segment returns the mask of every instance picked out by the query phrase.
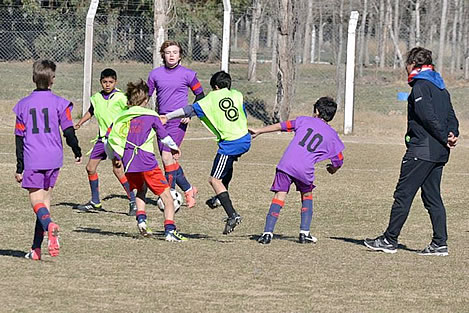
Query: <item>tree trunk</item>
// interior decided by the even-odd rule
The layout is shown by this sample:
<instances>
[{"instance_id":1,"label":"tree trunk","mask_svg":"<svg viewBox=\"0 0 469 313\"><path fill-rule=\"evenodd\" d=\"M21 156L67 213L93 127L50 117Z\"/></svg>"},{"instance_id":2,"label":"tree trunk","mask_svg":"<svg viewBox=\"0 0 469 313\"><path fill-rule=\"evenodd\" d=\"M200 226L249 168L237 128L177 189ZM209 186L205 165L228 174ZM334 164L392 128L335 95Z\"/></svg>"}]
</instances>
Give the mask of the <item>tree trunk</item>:
<instances>
[{"instance_id":1,"label":"tree trunk","mask_svg":"<svg viewBox=\"0 0 469 313\"><path fill-rule=\"evenodd\" d=\"M416 45L419 46L421 45L420 38L420 0L416 0L415 7L415 37Z\"/></svg>"},{"instance_id":2,"label":"tree trunk","mask_svg":"<svg viewBox=\"0 0 469 313\"><path fill-rule=\"evenodd\" d=\"M458 32L457 46L456 53L456 65L458 70L462 69L461 68L461 57L463 53L464 50L462 50L463 48L462 41L463 43L463 32L464 32L463 28L464 22L463 22L465 7L465 2L466 1L462 0L460 5L459 8L458 21L459 25Z\"/></svg>"},{"instance_id":3,"label":"tree trunk","mask_svg":"<svg viewBox=\"0 0 469 313\"><path fill-rule=\"evenodd\" d=\"M343 27L343 16L344 0L340 0L339 9L339 19L338 23L339 29L338 34L339 38L336 61L336 88L337 86L336 93L336 102L340 108L343 103L343 99L345 91L345 65L342 60L343 48L344 44Z\"/></svg>"},{"instance_id":4,"label":"tree trunk","mask_svg":"<svg viewBox=\"0 0 469 313\"><path fill-rule=\"evenodd\" d=\"M314 63L315 58L316 36L316 28L313 24L311 38L311 50L310 59L310 63Z\"/></svg>"},{"instance_id":5,"label":"tree trunk","mask_svg":"<svg viewBox=\"0 0 469 313\"><path fill-rule=\"evenodd\" d=\"M453 21L452 30L452 34L451 38L452 40L451 49L451 53L450 72L452 74L454 74L456 63L457 40L458 12L457 8L459 3L459 0L454 0L455 7Z\"/></svg>"},{"instance_id":6,"label":"tree trunk","mask_svg":"<svg viewBox=\"0 0 469 313\"><path fill-rule=\"evenodd\" d=\"M380 58L383 54L382 52L384 47L383 36L386 31L384 25L383 27L385 20L385 5L384 0L379 0L379 18L377 27L378 43L378 49L377 54L378 58ZM381 68L381 61L379 60L379 65Z\"/></svg>"},{"instance_id":7,"label":"tree trunk","mask_svg":"<svg viewBox=\"0 0 469 313\"><path fill-rule=\"evenodd\" d=\"M259 46L259 35L260 21L262 6L261 0L253 0L252 5L253 5L251 30L249 50L248 63L248 81L256 81L256 71L257 57L257 53Z\"/></svg>"},{"instance_id":8,"label":"tree trunk","mask_svg":"<svg viewBox=\"0 0 469 313\"><path fill-rule=\"evenodd\" d=\"M271 72L271 76L272 80L276 80L277 76L277 68L278 50L278 46L277 48L278 42L278 31L277 27L273 27L272 38L272 55ZM277 25L277 21L275 20L274 26Z\"/></svg>"},{"instance_id":9,"label":"tree trunk","mask_svg":"<svg viewBox=\"0 0 469 313\"><path fill-rule=\"evenodd\" d=\"M371 43L372 26L370 25L373 25L373 14L371 13L369 14L368 25L368 30L365 37L364 49L364 64L365 66L369 66L370 64L369 45L370 41Z\"/></svg>"},{"instance_id":10,"label":"tree trunk","mask_svg":"<svg viewBox=\"0 0 469 313\"><path fill-rule=\"evenodd\" d=\"M298 24L298 15L295 0L275 0L278 4L278 42L277 47L278 51L277 68L277 90L273 113L274 122L281 121L285 121L288 119L293 101L294 89L294 84L296 76L296 71L295 64L296 58L294 49L296 28Z\"/></svg>"},{"instance_id":11,"label":"tree trunk","mask_svg":"<svg viewBox=\"0 0 469 313\"><path fill-rule=\"evenodd\" d=\"M382 47L380 57L380 68L384 68L386 63L386 55L387 45L386 47L387 41L387 37L388 31L391 26L391 7L389 4L387 7L385 18L385 22L382 37Z\"/></svg>"},{"instance_id":12,"label":"tree trunk","mask_svg":"<svg viewBox=\"0 0 469 313\"><path fill-rule=\"evenodd\" d=\"M388 24L388 28L390 35L392 41L394 45L395 53L398 62L397 62L400 67L403 68L403 59L402 54L400 50L398 40L396 39L396 35L395 35L398 30L394 29L394 31L392 27L390 21ZM392 11L391 0L387 0L388 7L387 5L388 13L386 13L390 16L392 16L391 9ZM397 18L397 12L395 12L394 17Z\"/></svg>"},{"instance_id":13,"label":"tree trunk","mask_svg":"<svg viewBox=\"0 0 469 313\"><path fill-rule=\"evenodd\" d=\"M323 32L324 27L323 18L323 5L322 0L319 0L319 20L318 39L318 59L317 57L318 62L321 62L321 53L323 42L323 38L324 30Z\"/></svg>"},{"instance_id":14,"label":"tree trunk","mask_svg":"<svg viewBox=\"0 0 469 313\"><path fill-rule=\"evenodd\" d=\"M399 0L395 0L394 11L393 15L394 19L393 33L394 39L391 39L397 43L394 44L395 48L395 52L393 68L395 69L399 62L399 58L398 54L399 44L400 24L399 13ZM400 49L399 52L400 54Z\"/></svg>"},{"instance_id":15,"label":"tree trunk","mask_svg":"<svg viewBox=\"0 0 469 313\"><path fill-rule=\"evenodd\" d=\"M154 34L153 57L153 67L159 67L162 63L162 59L159 50L165 38L165 31L167 23L167 15L169 11L168 4L166 0L154 0Z\"/></svg>"},{"instance_id":16,"label":"tree trunk","mask_svg":"<svg viewBox=\"0 0 469 313\"><path fill-rule=\"evenodd\" d=\"M273 20L271 16L268 17L267 30L267 36L266 41L267 39L266 46L267 48L271 48L272 46L272 42L273 24Z\"/></svg>"},{"instance_id":17,"label":"tree trunk","mask_svg":"<svg viewBox=\"0 0 469 313\"><path fill-rule=\"evenodd\" d=\"M446 19L448 3L448 0L442 0L441 20L440 27L440 31L439 50L437 64L437 69L441 72L443 71L444 51L445 46L446 24L447 24Z\"/></svg>"},{"instance_id":18,"label":"tree trunk","mask_svg":"<svg viewBox=\"0 0 469 313\"><path fill-rule=\"evenodd\" d=\"M311 38L312 18L312 14L313 0L308 0L307 14L305 26L304 37L304 43L303 52L302 63L304 64L308 63L310 55L311 43Z\"/></svg>"},{"instance_id":19,"label":"tree trunk","mask_svg":"<svg viewBox=\"0 0 469 313\"><path fill-rule=\"evenodd\" d=\"M361 24L359 30L359 50L358 57L359 73L359 77L363 77L363 63L365 44L365 34L367 15L367 0L363 0L363 11Z\"/></svg>"}]
</instances>

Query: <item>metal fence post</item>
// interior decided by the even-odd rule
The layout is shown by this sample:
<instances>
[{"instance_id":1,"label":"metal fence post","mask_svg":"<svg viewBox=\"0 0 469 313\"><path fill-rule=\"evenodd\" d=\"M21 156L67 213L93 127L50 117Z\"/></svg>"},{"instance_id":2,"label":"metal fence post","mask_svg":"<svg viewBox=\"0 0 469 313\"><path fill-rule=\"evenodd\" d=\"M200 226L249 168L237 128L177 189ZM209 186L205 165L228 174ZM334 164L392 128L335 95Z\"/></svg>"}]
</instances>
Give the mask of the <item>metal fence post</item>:
<instances>
[{"instance_id":1,"label":"metal fence post","mask_svg":"<svg viewBox=\"0 0 469 313\"><path fill-rule=\"evenodd\" d=\"M229 58L230 38L231 13L231 5L230 0L223 0L224 9L223 28L223 38L222 53L222 57L221 70L222 70L228 73Z\"/></svg>"},{"instance_id":2,"label":"metal fence post","mask_svg":"<svg viewBox=\"0 0 469 313\"><path fill-rule=\"evenodd\" d=\"M93 32L94 20L99 3L99 0L91 0L90 6L87 14L86 21L85 43L84 60L84 72L83 97L82 116L88 111L90 103L91 88L92 80L92 66L93 44Z\"/></svg>"},{"instance_id":3,"label":"metal fence post","mask_svg":"<svg viewBox=\"0 0 469 313\"><path fill-rule=\"evenodd\" d=\"M347 52L346 67L345 97L344 122L344 134L348 134L352 133L353 129L354 96L354 85L355 53L356 33L356 29L359 15L358 11L352 11L350 17L348 28Z\"/></svg>"}]
</instances>

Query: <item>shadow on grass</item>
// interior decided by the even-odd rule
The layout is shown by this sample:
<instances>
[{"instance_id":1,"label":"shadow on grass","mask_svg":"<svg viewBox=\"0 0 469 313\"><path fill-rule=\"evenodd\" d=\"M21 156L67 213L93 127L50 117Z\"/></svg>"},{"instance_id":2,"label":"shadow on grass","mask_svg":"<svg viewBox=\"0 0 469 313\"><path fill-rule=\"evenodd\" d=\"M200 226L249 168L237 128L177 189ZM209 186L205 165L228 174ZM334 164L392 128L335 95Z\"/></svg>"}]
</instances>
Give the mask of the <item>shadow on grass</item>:
<instances>
[{"instance_id":1,"label":"shadow on grass","mask_svg":"<svg viewBox=\"0 0 469 313\"><path fill-rule=\"evenodd\" d=\"M109 195L108 195L102 199L102 201L106 201L117 198L122 199L128 200L128 197L126 195L120 194L111 194Z\"/></svg>"},{"instance_id":2,"label":"shadow on grass","mask_svg":"<svg viewBox=\"0 0 469 313\"><path fill-rule=\"evenodd\" d=\"M339 240L349 243L355 244L357 245L364 246L364 240L362 239L358 239L343 237L329 237L330 239ZM402 244L398 244L398 249L406 250L412 252L420 252L420 250L408 248L407 246Z\"/></svg>"},{"instance_id":3,"label":"shadow on grass","mask_svg":"<svg viewBox=\"0 0 469 313\"><path fill-rule=\"evenodd\" d=\"M287 236L280 234L274 234L272 241L273 240L284 240L288 241L297 242L298 238L294 236ZM263 234L256 234L254 235L248 235L249 239L255 241L257 241L260 237Z\"/></svg>"},{"instance_id":4,"label":"shadow on grass","mask_svg":"<svg viewBox=\"0 0 469 313\"><path fill-rule=\"evenodd\" d=\"M86 211L80 210L78 208L79 203L65 202L61 202L53 205L51 206L63 206L70 207L74 210L79 213L93 214L102 213L110 213L124 215L129 215L125 212L121 212L109 210L102 209L96 210L90 210Z\"/></svg>"},{"instance_id":5,"label":"shadow on grass","mask_svg":"<svg viewBox=\"0 0 469 313\"><path fill-rule=\"evenodd\" d=\"M24 258L26 254L24 251L15 250L7 249L6 250L0 249L0 256L9 256L19 258Z\"/></svg>"}]
</instances>

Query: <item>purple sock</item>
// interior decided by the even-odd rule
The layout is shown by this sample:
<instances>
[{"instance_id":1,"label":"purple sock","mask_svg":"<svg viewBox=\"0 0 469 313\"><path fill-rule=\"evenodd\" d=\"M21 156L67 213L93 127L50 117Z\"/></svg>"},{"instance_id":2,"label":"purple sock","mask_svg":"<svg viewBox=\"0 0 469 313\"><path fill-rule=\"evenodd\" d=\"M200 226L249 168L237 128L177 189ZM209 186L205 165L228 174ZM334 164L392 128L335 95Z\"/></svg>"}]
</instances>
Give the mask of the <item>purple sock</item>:
<instances>
[{"instance_id":1,"label":"purple sock","mask_svg":"<svg viewBox=\"0 0 469 313\"><path fill-rule=\"evenodd\" d=\"M284 206L284 201L279 200L274 198L271 203L268 214L267 214L266 218L266 222L264 230L264 232L268 232L273 233L276 223L278 219L281 208Z\"/></svg>"}]
</instances>

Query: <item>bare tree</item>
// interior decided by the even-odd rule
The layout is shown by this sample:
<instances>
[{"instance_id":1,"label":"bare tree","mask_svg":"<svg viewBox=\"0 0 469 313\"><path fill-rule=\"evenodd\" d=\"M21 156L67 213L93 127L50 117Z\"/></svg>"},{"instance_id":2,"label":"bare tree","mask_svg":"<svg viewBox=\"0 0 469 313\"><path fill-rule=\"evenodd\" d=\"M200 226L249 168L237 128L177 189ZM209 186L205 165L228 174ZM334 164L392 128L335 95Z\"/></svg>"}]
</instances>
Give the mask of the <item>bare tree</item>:
<instances>
[{"instance_id":1,"label":"bare tree","mask_svg":"<svg viewBox=\"0 0 469 313\"><path fill-rule=\"evenodd\" d=\"M259 46L259 40L260 22L262 10L262 0L253 0L252 5L253 5L252 14L252 22L251 29L249 50L248 63L248 81L256 81L256 71L257 57L257 53Z\"/></svg>"},{"instance_id":2,"label":"bare tree","mask_svg":"<svg viewBox=\"0 0 469 313\"><path fill-rule=\"evenodd\" d=\"M442 0L441 18L440 25L440 33L439 50L437 62L437 67L439 71L443 71L443 66L444 52L445 44L446 26L447 22L446 19L448 3L448 0Z\"/></svg>"},{"instance_id":3,"label":"bare tree","mask_svg":"<svg viewBox=\"0 0 469 313\"><path fill-rule=\"evenodd\" d=\"M363 0L363 9L362 18L359 30L359 49L358 58L359 72L359 76L362 77L363 75L363 62L365 46L365 34L367 15L367 10L368 6L367 4L368 0Z\"/></svg>"},{"instance_id":4,"label":"bare tree","mask_svg":"<svg viewBox=\"0 0 469 313\"><path fill-rule=\"evenodd\" d=\"M339 0L339 8L338 17L339 17L337 22L338 26L338 45L336 53L336 87L337 85L336 94L336 101L339 106L343 103L343 99L345 91L345 65L342 60L343 51L344 49L343 22L344 0ZM335 13L333 19L333 24L335 20Z\"/></svg>"},{"instance_id":5,"label":"bare tree","mask_svg":"<svg viewBox=\"0 0 469 313\"><path fill-rule=\"evenodd\" d=\"M391 1L387 0L387 14L389 17L389 23L387 23L387 27L389 31L391 39L394 45L395 50L395 54L397 58L398 63L400 67L403 67L403 59L402 54L400 50L398 40L395 35L398 30L399 29L394 28L394 31L391 25L392 8ZM396 15L398 14L394 14L394 18L398 18Z\"/></svg>"},{"instance_id":6,"label":"bare tree","mask_svg":"<svg viewBox=\"0 0 469 313\"><path fill-rule=\"evenodd\" d=\"M284 121L288 119L293 101L294 89L294 84L296 76L296 70L295 65L296 61L295 52L293 48L295 43L295 35L298 23L298 14L295 0L276 0L278 11L278 38L277 47L278 51L277 68L277 90L273 112L273 117L275 121Z\"/></svg>"},{"instance_id":7,"label":"bare tree","mask_svg":"<svg viewBox=\"0 0 469 313\"><path fill-rule=\"evenodd\" d=\"M162 59L160 54L159 49L165 39L166 28L167 24L167 19L170 9L172 6L172 0L154 0L154 35L153 58L153 66L156 67L162 64Z\"/></svg>"},{"instance_id":8,"label":"bare tree","mask_svg":"<svg viewBox=\"0 0 469 313\"><path fill-rule=\"evenodd\" d=\"M305 29L304 34L304 41L303 52L302 63L304 64L308 63L310 57L311 43L311 38L312 18L312 14L313 0L308 0L307 14L306 21L304 29Z\"/></svg>"},{"instance_id":9,"label":"bare tree","mask_svg":"<svg viewBox=\"0 0 469 313\"><path fill-rule=\"evenodd\" d=\"M420 46L420 24L420 0L415 0L415 37L416 45L419 46Z\"/></svg>"},{"instance_id":10,"label":"bare tree","mask_svg":"<svg viewBox=\"0 0 469 313\"><path fill-rule=\"evenodd\" d=\"M391 7L390 2L387 6L386 12L385 17L385 22L384 26L381 40L382 40L381 44L380 63L380 68L384 68L386 63L386 55L387 45L386 47L388 37L387 35L389 30L391 26ZM383 4L383 7L386 7L386 5Z\"/></svg>"},{"instance_id":11,"label":"bare tree","mask_svg":"<svg viewBox=\"0 0 469 313\"><path fill-rule=\"evenodd\" d=\"M399 58L400 51L399 46L400 24L399 11L399 0L395 0L394 11L393 16L394 20L394 24L393 29L390 33L390 35L395 47L395 55L394 59L393 68L396 68L396 64L400 62L402 58L403 57ZM389 6L391 6L390 2L389 1Z\"/></svg>"},{"instance_id":12,"label":"bare tree","mask_svg":"<svg viewBox=\"0 0 469 313\"><path fill-rule=\"evenodd\" d=\"M454 0L455 9L454 12L452 28L451 43L451 53L450 70L450 74L454 74L455 69L456 65L457 37L458 17L459 10L458 12L457 8L458 6L460 1L458 0Z\"/></svg>"},{"instance_id":13,"label":"bare tree","mask_svg":"<svg viewBox=\"0 0 469 313\"><path fill-rule=\"evenodd\" d=\"M321 60L321 53L324 40L323 39L324 30L323 13L323 4L322 0L318 0L319 6L319 18L318 37L318 55L317 59L319 63Z\"/></svg>"}]
</instances>

